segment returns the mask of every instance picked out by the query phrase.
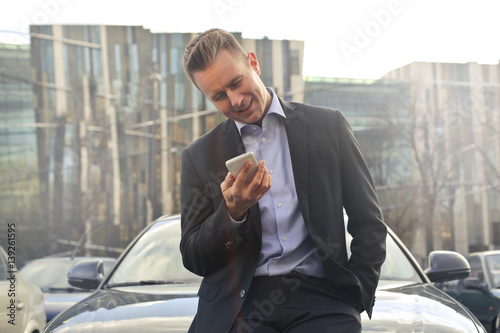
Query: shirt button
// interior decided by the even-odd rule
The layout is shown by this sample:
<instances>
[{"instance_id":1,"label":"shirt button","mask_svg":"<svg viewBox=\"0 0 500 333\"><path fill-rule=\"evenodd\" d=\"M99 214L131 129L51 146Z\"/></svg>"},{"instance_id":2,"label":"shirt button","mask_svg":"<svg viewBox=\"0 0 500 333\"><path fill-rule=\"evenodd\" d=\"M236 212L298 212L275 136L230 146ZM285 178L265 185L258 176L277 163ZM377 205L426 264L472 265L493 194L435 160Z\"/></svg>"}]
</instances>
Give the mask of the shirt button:
<instances>
[{"instance_id":1,"label":"shirt button","mask_svg":"<svg viewBox=\"0 0 500 333\"><path fill-rule=\"evenodd\" d=\"M271 175L274 174L274 170L270 170L269 172Z\"/></svg>"},{"instance_id":2,"label":"shirt button","mask_svg":"<svg viewBox=\"0 0 500 333\"><path fill-rule=\"evenodd\" d=\"M281 208L282 207L282 203L278 203L277 206Z\"/></svg>"},{"instance_id":3,"label":"shirt button","mask_svg":"<svg viewBox=\"0 0 500 333\"><path fill-rule=\"evenodd\" d=\"M275 264L276 264L276 260L272 260L272 263Z\"/></svg>"},{"instance_id":4,"label":"shirt button","mask_svg":"<svg viewBox=\"0 0 500 333\"><path fill-rule=\"evenodd\" d=\"M246 295L246 291L244 289L240 291L240 297L242 298Z\"/></svg>"},{"instance_id":5,"label":"shirt button","mask_svg":"<svg viewBox=\"0 0 500 333\"><path fill-rule=\"evenodd\" d=\"M282 241L286 241L287 239L287 237L285 236L281 238L284 240Z\"/></svg>"},{"instance_id":6,"label":"shirt button","mask_svg":"<svg viewBox=\"0 0 500 333\"><path fill-rule=\"evenodd\" d=\"M265 138L266 137L262 138L262 142L266 142L268 140Z\"/></svg>"}]
</instances>

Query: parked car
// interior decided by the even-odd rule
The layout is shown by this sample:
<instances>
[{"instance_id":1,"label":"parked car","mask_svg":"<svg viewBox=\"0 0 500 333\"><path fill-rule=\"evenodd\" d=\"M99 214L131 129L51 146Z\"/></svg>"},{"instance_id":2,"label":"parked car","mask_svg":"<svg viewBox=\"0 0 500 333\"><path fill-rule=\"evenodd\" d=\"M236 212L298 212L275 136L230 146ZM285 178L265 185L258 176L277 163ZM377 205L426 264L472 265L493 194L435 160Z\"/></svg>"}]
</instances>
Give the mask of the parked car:
<instances>
[{"instance_id":1,"label":"parked car","mask_svg":"<svg viewBox=\"0 0 500 333\"><path fill-rule=\"evenodd\" d=\"M19 271L23 279L40 287L44 294L44 302L46 314L46 322L48 322L59 313L87 297L96 289L94 288L77 288L68 284L67 277L70 268L77 262L89 260L101 263L103 277L109 272L116 260L115 258L101 257L47 257L30 261Z\"/></svg>"},{"instance_id":2,"label":"parked car","mask_svg":"<svg viewBox=\"0 0 500 333\"><path fill-rule=\"evenodd\" d=\"M183 268L179 249L180 235L180 216L159 218L136 237L122 254L108 276L101 282L93 278L95 274L89 274L91 262L75 264L68 277L71 284L91 288L99 286L94 294L60 314L49 323L44 332L165 332L186 332L197 309L197 292L202 279ZM387 242L387 259L383 265L372 320L362 313L363 332L486 332L479 321L461 304L435 287L431 282L466 277L471 269L464 257L455 252L434 252L430 254L430 266L426 274L393 232L389 231Z\"/></svg>"},{"instance_id":3,"label":"parked car","mask_svg":"<svg viewBox=\"0 0 500 333\"><path fill-rule=\"evenodd\" d=\"M43 294L40 288L24 280L17 271L14 260L10 260L3 248L0 246L0 332L11 333L39 333L45 325L45 313L43 301Z\"/></svg>"},{"instance_id":4,"label":"parked car","mask_svg":"<svg viewBox=\"0 0 500 333\"><path fill-rule=\"evenodd\" d=\"M478 318L489 333L500 333L500 315L500 251L489 251L483 252L472 253L466 256L471 268L470 276L464 279L447 282L436 285L441 289L456 299L464 305Z\"/></svg>"}]
</instances>

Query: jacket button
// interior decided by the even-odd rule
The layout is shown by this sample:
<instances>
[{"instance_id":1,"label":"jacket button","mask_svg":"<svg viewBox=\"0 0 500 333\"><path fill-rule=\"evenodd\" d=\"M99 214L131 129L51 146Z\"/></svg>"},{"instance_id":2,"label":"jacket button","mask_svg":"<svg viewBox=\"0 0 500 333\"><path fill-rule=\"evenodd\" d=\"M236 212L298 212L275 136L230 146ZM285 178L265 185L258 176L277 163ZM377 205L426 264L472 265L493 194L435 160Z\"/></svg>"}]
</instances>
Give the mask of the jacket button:
<instances>
[{"instance_id":1,"label":"jacket button","mask_svg":"<svg viewBox=\"0 0 500 333\"><path fill-rule=\"evenodd\" d=\"M240 291L240 297L242 298L246 295L246 291L244 289Z\"/></svg>"}]
</instances>

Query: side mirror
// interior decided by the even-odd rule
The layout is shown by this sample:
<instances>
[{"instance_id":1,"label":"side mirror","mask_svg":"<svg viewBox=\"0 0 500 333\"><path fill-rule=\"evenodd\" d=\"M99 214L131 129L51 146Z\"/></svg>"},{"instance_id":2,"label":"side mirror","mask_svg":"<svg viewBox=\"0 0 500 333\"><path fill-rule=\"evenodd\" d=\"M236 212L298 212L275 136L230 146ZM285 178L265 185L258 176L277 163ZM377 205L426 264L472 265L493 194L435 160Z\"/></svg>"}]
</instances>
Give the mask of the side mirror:
<instances>
[{"instance_id":1,"label":"side mirror","mask_svg":"<svg viewBox=\"0 0 500 333\"><path fill-rule=\"evenodd\" d=\"M464 280L464 288L466 289L473 290L477 290L483 292L487 292L487 289L485 284L481 282L478 278L474 277L469 277Z\"/></svg>"},{"instance_id":2,"label":"side mirror","mask_svg":"<svg viewBox=\"0 0 500 333\"><path fill-rule=\"evenodd\" d=\"M465 278L469 276L470 272L470 265L464 256L456 252L448 251L432 251L429 255L429 267L424 271L432 282L442 282Z\"/></svg>"},{"instance_id":3,"label":"side mirror","mask_svg":"<svg viewBox=\"0 0 500 333\"><path fill-rule=\"evenodd\" d=\"M68 273L68 283L75 287L84 289L89 290L93 290L97 288L105 276L104 272L105 266L105 262L101 259L91 259L87 260L83 260L76 263L72 266Z\"/></svg>"}]
</instances>

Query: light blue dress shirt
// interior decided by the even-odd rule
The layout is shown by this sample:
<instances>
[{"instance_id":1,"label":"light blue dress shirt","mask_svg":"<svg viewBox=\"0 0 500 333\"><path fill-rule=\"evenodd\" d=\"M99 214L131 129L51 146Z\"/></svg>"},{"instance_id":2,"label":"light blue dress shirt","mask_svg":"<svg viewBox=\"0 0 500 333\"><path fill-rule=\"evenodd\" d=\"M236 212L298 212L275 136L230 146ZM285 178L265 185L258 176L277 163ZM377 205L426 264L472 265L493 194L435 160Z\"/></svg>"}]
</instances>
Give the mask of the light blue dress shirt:
<instances>
[{"instance_id":1,"label":"light blue dress shirt","mask_svg":"<svg viewBox=\"0 0 500 333\"><path fill-rule=\"evenodd\" d=\"M316 254L315 246L309 234L300 210L294 179L289 147L285 125L286 116L273 89L267 88L272 96L272 101L267 114L263 120L262 127L251 124L236 123L242 139L246 152L254 152L258 161L265 160L267 168L272 177L272 187L259 202L262 226L262 247L255 276L271 276L287 274L294 270L314 277L324 277L322 265Z\"/></svg>"}]
</instances>

